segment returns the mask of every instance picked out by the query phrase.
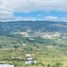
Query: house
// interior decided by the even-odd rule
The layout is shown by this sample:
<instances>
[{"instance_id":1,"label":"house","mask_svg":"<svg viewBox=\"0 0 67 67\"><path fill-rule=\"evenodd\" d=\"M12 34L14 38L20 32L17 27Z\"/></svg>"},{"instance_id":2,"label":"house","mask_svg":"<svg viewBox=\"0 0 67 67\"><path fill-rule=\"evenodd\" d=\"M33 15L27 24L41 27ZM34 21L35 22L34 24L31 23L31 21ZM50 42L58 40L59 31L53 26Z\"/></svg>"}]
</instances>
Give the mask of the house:
<instances>
[{"instance_id":1,"label":"house","mask_svg":"<svg viewBox=\"0 0 67 67\"><path fill-rule=\"evenodd\" d=\"M63 33L61 36L62 39L67 39L67 33Z\"/></svg>"},{"instance_id":2,"label":"house","mask_svg":"<svg viewBox=\"0 0 67 67\"><path fill-rule=\"evenodd\" d=\"M25 54L26 57L31 57L31 54Z\"/></svg>"},{"instance_id":3,"label":"house","mask_svg":"<svg viewBox=\"0 0 67 67\"><path fill-rule=\"evenodd\" d=\"M29 36L28 33L29 32L19 32L19 34L25 37Z\"/></svg>"},{"instance_id":4,"label":"house","mask_svg":"<svg viewBox=\"0 0 67 67\"><path fill-rule=\"evenodd\" d=\"M23 47L27 46L25 45L27 44L22 44Z\"/></svg>"},{"instance_id":5,"label":"house","mask_svg":"<svg viewBox=\"0 0 67 67\"><path fill-rule=\"evenodd\" d=\"M32 58L31 54L26 54L25 63L26 64L37 64L37 61L36 60Z\"/></svg>"},{"instance_id":6,"label":"house","mask_svg":"<svg viewBox=\"0 0 67 67\"><path fill-rule=\"evenodd\" d=\"M56 39L60 38L60 35L62 35L58 32L54 32L50 33L43 33L42 38L47 38L52 39Z\"/></svg>"}]
</instances>

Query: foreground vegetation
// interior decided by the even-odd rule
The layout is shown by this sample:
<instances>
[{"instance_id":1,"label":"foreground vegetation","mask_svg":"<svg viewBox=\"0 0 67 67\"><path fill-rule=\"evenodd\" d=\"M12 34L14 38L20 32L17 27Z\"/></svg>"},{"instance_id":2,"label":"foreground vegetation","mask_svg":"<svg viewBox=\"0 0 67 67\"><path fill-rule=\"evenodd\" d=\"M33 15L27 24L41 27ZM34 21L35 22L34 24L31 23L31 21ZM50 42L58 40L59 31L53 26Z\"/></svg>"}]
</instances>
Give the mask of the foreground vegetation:
<instances>
[{"instance_id":1,"label":"foreground vegetation","mask_svg":"<svg viewBox=\"0 0 67 67\"><path fill-rule=\"evenodd\" d=\"M55 39L56 40L45 39L38 37L33 37L32 39L27 37L15 36L0 36L0 64L12 64L16 67L67 67L67 40L62 40L61 38L60 42L57 38L57 40ZM33 58L37 60L37 64L26 65L25 62L25 54L27 54L27 53L31 54Z\"/></svg>"}]
</instances>

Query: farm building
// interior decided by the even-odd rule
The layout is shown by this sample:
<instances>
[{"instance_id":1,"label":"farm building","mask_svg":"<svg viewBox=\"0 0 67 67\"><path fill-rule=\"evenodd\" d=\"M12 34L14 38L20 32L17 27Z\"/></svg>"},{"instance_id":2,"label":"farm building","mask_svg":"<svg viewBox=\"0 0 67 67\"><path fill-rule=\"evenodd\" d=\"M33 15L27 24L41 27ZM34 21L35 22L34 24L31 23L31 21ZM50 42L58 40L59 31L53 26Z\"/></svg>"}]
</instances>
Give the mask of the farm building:
<instances>
[{"instance_id":1,"label":"farm building","mask_svg":"<svg viewBox=\"0 0 67 67\"><path fill-rule=\"evenodd\" d=\"M37 64L37 61L35 59L34 60L30 54L26 54L25 63L26 64Z\"/></svg>"}]
</instances>

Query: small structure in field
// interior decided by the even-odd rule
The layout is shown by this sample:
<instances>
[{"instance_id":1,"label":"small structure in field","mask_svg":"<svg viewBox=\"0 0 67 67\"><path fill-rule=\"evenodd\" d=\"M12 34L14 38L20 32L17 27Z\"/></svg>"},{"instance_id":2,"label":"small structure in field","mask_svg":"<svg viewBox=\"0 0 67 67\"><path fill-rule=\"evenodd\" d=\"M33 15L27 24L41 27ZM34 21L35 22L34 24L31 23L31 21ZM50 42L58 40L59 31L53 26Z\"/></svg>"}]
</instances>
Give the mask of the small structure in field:
<instances>
[{"instance_id":1,"label":"small structure in field","mask_svg":"<svg viewBox=\"0 0 67 67\"><path fill-rule=\"evenodd\" d=\"M23 47L27 46L25 45L27 44L22 44Z\"/></svg>"},{"instance_id":2,"label":"small structure in field","mask_svg":"<svg viewBox=\"0 0 67 67\"><path fill-rule=\"evenodd\" d=\"M26 64L37 64L37 61L35 59L34 60L30 54L26 54L25 63Z\"/></svg>"}]
</instances>

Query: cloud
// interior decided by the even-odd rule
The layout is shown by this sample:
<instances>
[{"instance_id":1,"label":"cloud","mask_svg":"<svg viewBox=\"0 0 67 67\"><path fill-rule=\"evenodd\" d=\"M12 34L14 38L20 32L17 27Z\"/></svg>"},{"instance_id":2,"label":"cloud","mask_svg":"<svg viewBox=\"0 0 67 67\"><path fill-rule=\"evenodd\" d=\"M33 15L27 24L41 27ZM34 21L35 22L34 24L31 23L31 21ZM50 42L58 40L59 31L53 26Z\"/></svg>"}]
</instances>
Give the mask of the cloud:
<instances>
[{"instance_id":1,"label":"cloud","mask_svg":"<svg viewBox=\"0 0 67 67\"><path fill-rule=\"evenodd\" d=\"M44 18L40 18L32 17L14 17L16 18L12 21L20 21L18 20L23 21L48 21L61 22L67 22L67 18L65 18L54 16L45 16Z\"/></svg>"},{"instance_id":2,"label":"cloud","mask_svg":"<svg viewBox=\"0 0 67 67\"><path fill-rule=\"evenodd\" d=\"M5 20L5 19L7 20L11 20L12 18L12 20L17 18L18 17L14 16L14 12L25 12L38 11L40 10L41 12L43 10L48 12L54 10L55 11L59 10L60 11L67 11L67 1L65 0L0 0L0 20ZM53 20L57 18L55 17L53 18L51 19ZM51 18L51 17L50 16L50 18ZM40 19L40 18L39 17L39 19Z\"/></svg>"},{"instance_id":3,"label":"cloud","mask_svg":"<svg viewBox=\"0 0 67 67\"><path fill-rule=\"evenodd\" d=\"M42 21L44 19L33 17L16 17L16 19L14 20L19 21L19 20L22 21Z\"/></svg>"},{"instance_id":4,"label":"cloud","mask_svg":"<svg viewBox=\"0 0 67 67\"><path fill-rule=\"evenodd\" d=\"M47 16L45 17L41 20L50 21L54 21L63 22L67 22L67 18L60 17L54 16Z\"/></svg>"},{"instance_id":5,"label":"cloud","mask_svg":"<svg viewBox=\"0 0 67 67\"><path fill-rule=\"evenodd\" d=\"M13 16L13 11L11 10L14 10L10 8L8 4L10 4L5 0L0 0L0 21L3 20L5 20L12 19L14 15ZM8 6L7 7L7 5L8 5Z\"/></svg>"},{"instance_id":6,"label":"cloud","mask_svg":"<svg viewBox=\"0 0 67 67\"><path fill-rule=\"evenodd\" d=\"M67 11L67 1L65 0L14 0L14 2L13 6L15 6L17 7L13 7L18 11L27 11L40 10L48 10L46 11L51 10L58 10ZM18 3L17 4L17 2L18 2ZM20 6L17 6L18 5Z\"/></svg>"},{"instance_id":7,"label":"cloud","mask_svg":"<svg viewBox=\"0 0 67 67\"><path fill-rule=\"evenodd\" d=\"M0 0L1 5L0 6L2 6L6 8L7 9L13 10L16 11L14 10L19 11L25 11L26 9L26 11L39 10L56 10L57 9L65 11L64 10L66 11L67 9L67 1L65 0Z\"/></svg>"},{"instance_id":8,"label":"cloud","mask_svg":"<svg viewBox=\"0 0 67 67\"><path fill-rule=\"evenodd\" d=\"M59 21L60 18L55 16L47 16L42 19L45 20L48 21L46 20L51 21Z\"/></svg>"}]
</instances>

